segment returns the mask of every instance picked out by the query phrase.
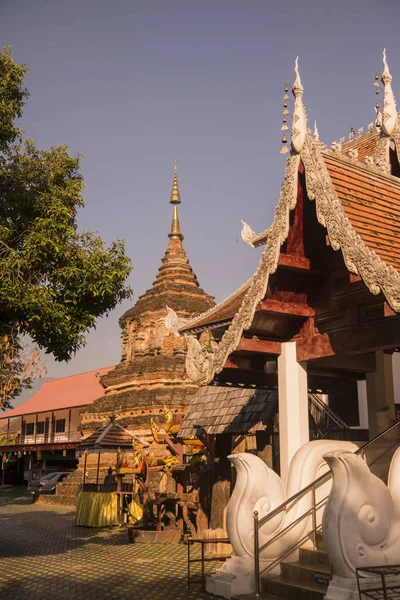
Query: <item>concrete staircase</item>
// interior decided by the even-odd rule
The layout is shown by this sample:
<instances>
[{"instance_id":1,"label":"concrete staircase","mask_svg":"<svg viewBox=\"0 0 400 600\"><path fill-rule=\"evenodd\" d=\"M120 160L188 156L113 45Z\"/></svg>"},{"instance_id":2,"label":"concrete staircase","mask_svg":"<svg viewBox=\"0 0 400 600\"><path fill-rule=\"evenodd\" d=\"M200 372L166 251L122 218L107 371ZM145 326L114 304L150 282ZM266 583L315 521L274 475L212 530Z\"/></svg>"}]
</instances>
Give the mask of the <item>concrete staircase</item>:
<instances>
[{"instance_id":1,"label":"concrete staircase","mask_svg":"<svg viewBox=\"0 0 400 600\"><path fill-rule=\"evenodd\" d=\"M318 549L316 550L309 548L300 548L299 553L298 561L292 562L282 562L280 566L280 574L276 576L269 576L261 579L262 589L258 600L275 600L279 599L290 600L323 600L327 590L329 582L332 576L331 571L331 566L328 557L323 548L323 543L322 536L319 535L317 541ZM250 600L256 597L253 595L247 595L243 596L233 596L232 600Z\"/></svg>"}]
</instances>

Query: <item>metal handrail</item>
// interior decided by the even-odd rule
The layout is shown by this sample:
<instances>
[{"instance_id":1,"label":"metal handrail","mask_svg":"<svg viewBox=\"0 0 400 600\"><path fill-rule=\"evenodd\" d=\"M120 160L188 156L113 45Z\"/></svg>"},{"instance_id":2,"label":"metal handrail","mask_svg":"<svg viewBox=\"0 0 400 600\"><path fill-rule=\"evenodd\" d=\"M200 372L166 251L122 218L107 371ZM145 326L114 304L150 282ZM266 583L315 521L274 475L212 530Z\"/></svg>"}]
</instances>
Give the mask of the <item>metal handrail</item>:
<instances>
[{"instance_id":1,"label":"metal handrail","mask_svg":"<svg viewBox=\"0 0 400 600\"><path fill-rule=\"evenodd\" d=\"M259 521L260 526L264 525L268 521L281 512L281 510L296 499L301 497L311 489L324 481L330 477L332 473L328 472L319 477L315 480L302 489L297 492L271 512ZM369 441L355 451L356 455L364 453L367 448L374 444L392 430L400 425L400 421L397 422L382 432L372 440Z\"/></svg>"},{"instance_id":2,"label":"metal handrail","mask_svg":"<svg viewBox=\"0 0 400 600\"><path fill-rule=\"evenodd\" d=\"M258 511L254 511L253 515L254 521L254 554L256 591L255 596L259 597L261 592L259 554L276 540L304 519L312 514L313 518L313 528L298 542L290 547L262 571L264 572L272 568L288 555L300 547L303 542L308 539L314 533L314 546L316 546L316 535L319 528L316 525L316 513L328 499L329 495L324 498L315 504L315 491L318 486L333 477L330 471L321 476L293 495L275 509L260 520L258 518ZM312 489L313 493L313 506L282 530L270 540L261 547L259 545L259 530L262 526L284 510L295 501L301 498ZM360 455L364 455L366 450L399 426L400 421L398 421L356 450L353 454ZM381 458L400 444L400 440L395 444L374 459L370 464L371 467L374 464Z\"/></svg>"},{"instance_id":3,"label":"metal handrail","mask_svg":"<svg viewBox=\"0 0 400 600\"><path fill-rule=\"evenodd\" d=\"M319 413L326 415L337 427L341 429L346 430L350 429L348 425L326 404L321 400L317 394L309 393L308 395L310 403L315 408L321 412Z\"/></svg>"}]
</instances>

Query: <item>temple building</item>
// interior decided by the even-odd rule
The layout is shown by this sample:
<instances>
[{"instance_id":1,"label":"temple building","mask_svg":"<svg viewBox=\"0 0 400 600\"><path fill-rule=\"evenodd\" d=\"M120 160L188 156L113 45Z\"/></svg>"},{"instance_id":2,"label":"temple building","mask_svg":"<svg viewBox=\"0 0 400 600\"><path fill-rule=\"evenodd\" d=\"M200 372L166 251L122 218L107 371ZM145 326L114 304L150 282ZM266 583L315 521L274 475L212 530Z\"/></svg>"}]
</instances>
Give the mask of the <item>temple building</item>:
<instances>
[{"instance_id":1,"label":"temple building","mask_svg":"<svg viewBox=\"0 0 400 600\"><path fill-rule=\"evenodd\" d=\"M154 283L120 319L122 351L121 362L100 379L106 393L81 413L81 428L85 435L91 433L106 422L111 415L115 415L117 420L135 434L146 437L151 436L150 425L151 418L163 421L164 406L173 413L175 421L180 421L198 385L186 377L185 364L186 343L183 337L177 337L165 326L165 320L174 329L187 320L213 307L214 299L202 290L192 269L182 243L184 239L180 229L178 206L181 201L175 164L175 169L170 201L173 206L173 216L168 245ZM171 315L175 317L175 322L171 322Z\"/></svg>"},{"instance_id":2,"label":"temple building","mask_svg":"<svg viewBox=\"0 0 400 600\"><path fill-rule=\"evenodd\" d=\"M187 338L186 372L192 381L203 386L194 396L181 426L180 435L202 435L221 463L230 461L236 468L236 483L227 507L223 507L234 485L229 469L221 470L213 492L218 504L217 518L226 510L227 531L235 552L206 582L207 591L227 598L260 596L262 590L268 597L357 599L356 568L396 564L399 546L396 534L399 475L399 426L394 393L393 363L400 347L400 122L391 85L392 81L384 51L382 81L383 100L376 103L376 122L331 145L330 149L320 140L316 125L313 135L308 127L302 85L296 60L290 151L272 225L258 234L244 223L242 237L250 246L264 246L257 271L236 292L208 311L184 324L178 331ZM370 442L360 448L362 438L351 437L344 428L341 440L322 430L318 440L311 436L310 399L314 395L327 404L323 419L340 417L345 426L363 424ZM235 454L245 434L254 430L275 435L278 448L275 462L268 466L255 455L260 448ZM284 95L283 154L287 151L288 85ZM321 489L332 475L333 491ZM277 405L266 392L268 388L277 392ZM325 546L317 539L322 530Z\"/></svg>"},{"instance_id":3,"label":"temple building","mask_svg":"<svg viewBox=\"0 0 400 600\"><path fill-rule=\"evenodd\" d=\"M249 245L265 247L258 268L251 278L225 300L180 328L180 333L189 336L186 363L187 375L196 384L262 389L275 387L278 393L279 445L277 469L285 480L293 454L310 439L309 416L309 392L324 394L345 423L356 426L368 420L369 438L373 437L396 419L393 385L392 355L400 348L400 253L398 242L400 227L400 126L391 85L392 78L385 59L382 77L384 101L376 106L377 120L365 132L352 130L348 140L333 143L330 149L321 141L316 127L313 135L308 127L301 81L296 64L296 79L293 86L294 104L290 153L273 224L258 235L245 223L241 235ZM203 390L194 397L182 427L182 435L201 433L220 436L235 433L234 426L244 420L255 427L260 413L246 408L246 402L256 402L252 393L231 420L224 403L229 397L220 393L220 401L211 402L209 411L202 411L198 401L207 402L207 393ZM367 391L366 420L360 409L360 381ZM208 387L210 397L216 393L214 387ZM284 129L288 111L284 109Z\"/></svg>"}]
</instances>

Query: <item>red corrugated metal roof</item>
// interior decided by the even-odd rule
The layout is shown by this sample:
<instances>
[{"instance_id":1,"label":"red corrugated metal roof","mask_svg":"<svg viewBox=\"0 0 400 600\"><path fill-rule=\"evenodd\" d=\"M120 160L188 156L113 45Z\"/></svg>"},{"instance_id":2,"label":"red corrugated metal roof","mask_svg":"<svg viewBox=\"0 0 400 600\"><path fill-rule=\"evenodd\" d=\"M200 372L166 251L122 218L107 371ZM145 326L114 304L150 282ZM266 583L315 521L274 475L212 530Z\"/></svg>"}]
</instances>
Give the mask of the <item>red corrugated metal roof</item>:
<instances>
[{"instance_id":1,"label":"red corrugated metal roof","mask_svg":"<svg viewBox=\"0 0 400 600\"><path fill-rule=\"evenodd\" d=\"M11 418L24 415L70 408L91 404L98 398L104 395L104 389L99 380L104 375L115 367L111 366L95 370L46 382L35 395L23 404L15 408L0 415L0 419Z\"/></svg>"}]
</instances>

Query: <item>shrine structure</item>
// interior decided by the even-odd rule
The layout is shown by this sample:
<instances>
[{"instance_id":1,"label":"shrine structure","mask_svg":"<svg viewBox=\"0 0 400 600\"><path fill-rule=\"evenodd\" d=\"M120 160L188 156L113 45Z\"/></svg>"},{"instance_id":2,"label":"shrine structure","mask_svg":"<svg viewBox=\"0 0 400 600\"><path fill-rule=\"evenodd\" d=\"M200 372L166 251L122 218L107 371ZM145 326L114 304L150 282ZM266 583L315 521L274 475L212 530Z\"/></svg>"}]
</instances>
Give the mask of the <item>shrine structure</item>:
<instances>
[{"instance_id":1,"label":"shrine structure","mask_svg":"<svg viewBox=\"0 0 400 600\"><path fill-rule=\"evenodd\" d=\"M383 102L377 105L377 122L368 126L368 131L351 132L349 139L333 143L330 149L321 141L316 127L313 135L308 127L302 85L296 62L296 79L293 86L294 104L290 151L273 224L257 235L244 223L242 238L252 246L265 246L258 268L249 280L225 300L180 328L180 333L189 335L186 365L187 375L195 384L253 388L263 388L276 385L278 392L280 474L285 482L291 460L297 450L309 440L309 391L322 392L342 403L340 415L346 421L358 422L357 381L366 380L370 439L396 419L391 355L400 348L400 251L398 241L400 226L400 125L391 84L392 78L384 57ZM198 433L222 435L229 432L230 423L216 431L214 418L221 415L222 402L214 402L212 411L202 412L195 397L181 428L185 435ZM196 411L195 423L190 416Z\"/></svg>"},{"instance_id":2,"label":"shrine structure","mask_svg":"<svg viewBox=\"0 0 400 600\"><path fill-rule=\"evenodd\" d=\"M257 270L234 294L178 329L187 336L186 372L192 381L204 386L194 397L181 426L181 435L204 435L221 460L227 457L236 468L236 483L227 508L227 532L236 553L206 582L207 591L227 598L260 596L260 589L273 597L325 597L333 600L358 597L355 568L392 564L399 549L389 536L399 524L396 508L398 479L398 429L393 380L393 354L400 349L400 124L391 84L392 80L384 51L382 81L383 101L376 103L377 119L366 131L351 129L349 139L333 143L329 149L320 139L316 125L313 135L308 127L302 85L296 59L290 153L272 225L257 235L244 223L241 237L251 246L265 246ZM329 412L331 403L345 422L356 425L361 421L360 408L367 414L369 443L358 450L351 438L310 440L310 398L312 394L325 395ZM278 399L273 429L278 435L278 464L268 465L250 452L237 451L239 428L244 425L268 432L267 418L260 416L271 398L259 395L268 388L276 388ZM326 465L332 470L334 485L322 525L327 556L318 540L321 530L320 517L329 492L317 487L327 482ZM284 95L283 143L287 144L288 86ZM238 404L231 410L233 389L247 390ZM364 381L366 392L364 407L357 390ZM213 488L219 504L219 517L223 511L220 489ZM382 472L374 479L365 463ZM223 476L233 489L230 473ZM331 580L331 563L337 574ZM388 490L379 477L388 479ZM316 554L309 557L306 547Z\"/></svg>"}]
</instances>

